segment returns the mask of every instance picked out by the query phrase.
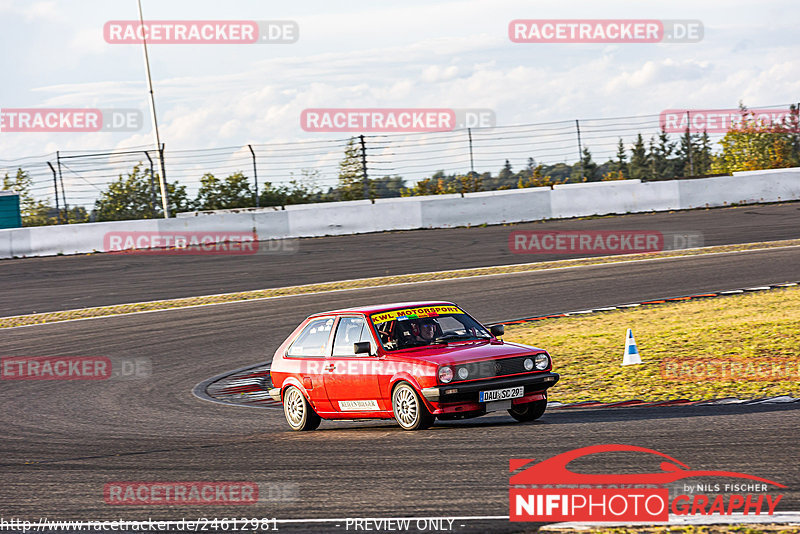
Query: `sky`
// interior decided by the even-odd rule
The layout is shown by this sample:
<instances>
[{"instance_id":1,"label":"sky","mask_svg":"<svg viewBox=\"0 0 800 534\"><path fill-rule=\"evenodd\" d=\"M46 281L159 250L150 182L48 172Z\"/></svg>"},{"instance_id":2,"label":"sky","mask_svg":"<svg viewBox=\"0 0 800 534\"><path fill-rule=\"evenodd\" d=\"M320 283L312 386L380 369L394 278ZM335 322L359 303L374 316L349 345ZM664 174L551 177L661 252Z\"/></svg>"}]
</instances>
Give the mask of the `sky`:
<instances>
[{"instance_id":1,"label":"sky","mask_svg":"<svg viewBox=\"0 0 800 534\"><path fill-rule=\"evenodd\" d=\"M142 0L145 20L294 20L299 26L299 39L291 44L151 44L149 53L161 139L171 151L340 138L350 135L303 131L300 124L301 111L310 108L487 108L494 111L498 126L570 120L651 115L666 109L736 108L740 100L750 106L787 104L800 100L800 34L796 30L800 9L796 0L752 1L651 0L646 2L581 0L541 1L500 0L433 1L385 0L369 2L303 0L295 2L232 0L226 1ZM107 44L102 33L106 21L138 19L136 0L34 1L0 0L1 69L0 108L134 108L142 111L146 120L142 131L77 133L0 132L0 161L59 152L154 146L141 44ZM698 43L514 43L508 37L508 23L515 19L693 19L703 21L704 38Z\"/></svg>"}]
</instances>

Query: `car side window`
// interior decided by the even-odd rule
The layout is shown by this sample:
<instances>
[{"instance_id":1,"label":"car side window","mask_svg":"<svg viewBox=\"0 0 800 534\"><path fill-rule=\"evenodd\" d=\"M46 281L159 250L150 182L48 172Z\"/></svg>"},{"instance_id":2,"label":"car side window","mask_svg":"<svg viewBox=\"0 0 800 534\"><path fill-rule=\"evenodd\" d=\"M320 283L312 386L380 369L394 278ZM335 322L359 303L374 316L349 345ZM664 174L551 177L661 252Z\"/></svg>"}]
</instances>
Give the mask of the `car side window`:
<instances>
[{"instance_id":1,"label":"car side window","mask_svg":"<svg viewBox=\"0 0 800 534\"><path fill-rule=\"evenodd\" d=\"M294 357L325 357L327 353L327 348L331 330L334 322L334 318L325 318L311 321L296 338L290 347L287 352L287 356Z\"/></svg>"},{"instance_id":2,"label":"car side window","mask_svg":"<svg viewBox=\"0 0 800 534\"><path fill-rule=\"evenodd\" d=\"M465 325L453 317L442 317L438 322L440 327L443 332L450 332L462 334L466 332Z\"/></svg>"},{"instance_id":3,"label":"car side window","mask_svg":"<svg viewBox=\"0 0 800 534\"><path fill-rule=\"evenodd\" d=\"M333 351L333 356L355 356L354 349L354 343L359 342L369 342L373 351L375 346L371 336L365 319L361 317L344 317L339 320L334 340ZM358 356L366 356L365 354Z\"/></svg>"}]
</instances>

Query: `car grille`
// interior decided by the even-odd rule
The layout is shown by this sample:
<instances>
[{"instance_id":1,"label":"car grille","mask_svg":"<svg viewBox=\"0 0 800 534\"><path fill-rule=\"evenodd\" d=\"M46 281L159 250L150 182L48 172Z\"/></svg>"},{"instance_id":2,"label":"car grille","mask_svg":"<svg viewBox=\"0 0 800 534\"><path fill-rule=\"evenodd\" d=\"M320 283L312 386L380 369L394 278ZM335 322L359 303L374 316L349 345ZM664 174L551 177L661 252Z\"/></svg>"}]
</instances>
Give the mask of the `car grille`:
<instances>
[{"instance_id":1,"label":"car grille","mask_svg":"<svg viewBox=\"0 0 800 534\"><path fill-rule=\"evenodd\" d=\"M461 381L458 374L459 368L466 368L469 373L466 380L471 380L492 378L529 372L525 370L523 363L525 359L534 357L531 354L525 356L468 363L454 366L454 381Z\"/></svg>"}]
</instances>

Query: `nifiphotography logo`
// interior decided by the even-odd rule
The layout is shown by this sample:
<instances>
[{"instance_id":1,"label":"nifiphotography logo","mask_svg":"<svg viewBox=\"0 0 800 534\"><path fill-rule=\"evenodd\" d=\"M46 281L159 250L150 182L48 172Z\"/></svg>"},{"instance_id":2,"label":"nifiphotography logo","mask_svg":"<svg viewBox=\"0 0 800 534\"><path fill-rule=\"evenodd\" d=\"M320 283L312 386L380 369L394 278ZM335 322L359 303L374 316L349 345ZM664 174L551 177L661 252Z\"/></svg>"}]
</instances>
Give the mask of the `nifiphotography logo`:
<instances>
[{"instance_id":1,"label":"nifiphotography logo","mask_svg":"<svg viewBox=\"0 0 800 534\"><path fill-rule=\"evenodd\" d=\"M780 483L756 476L737 472L709 470L692 470L685 464L659 451L631 445L607 444L579 448L530 465L535 459L510 459L510 469L512 473L525 466L531 465L509 477L510 521L634 521L667 522L670 515L730 515L735 514L774 515L776 507L784 495L767 495L768 486L787 488ZM663 458L660 467L661 471L629 474L588 474L571 471L566 466L576 459L607 452L632 452L645 453ZM685 479L699 477L723 477L727 479L743 479L747 481L709 484L684 484L678 495L671 499L668 484Z\"/></svg>"}]
</instances>

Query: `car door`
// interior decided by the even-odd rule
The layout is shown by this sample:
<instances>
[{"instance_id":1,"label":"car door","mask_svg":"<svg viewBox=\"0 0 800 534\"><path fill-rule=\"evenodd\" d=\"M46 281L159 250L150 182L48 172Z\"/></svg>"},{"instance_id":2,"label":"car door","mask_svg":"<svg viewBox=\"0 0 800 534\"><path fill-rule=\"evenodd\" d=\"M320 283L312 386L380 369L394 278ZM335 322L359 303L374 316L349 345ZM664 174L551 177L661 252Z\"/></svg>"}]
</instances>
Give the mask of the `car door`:
<instances>
[{"instance_id":1,"label":"car door","mask_svg":"<svg viewBox=\"0 0 800 534\"><path fill-rule=\"evenodd\" d=\"M333 409L341 413L373 412L383 410L378 379L374 368L379 362L377 358L366 354L354 354L354 342L370 342L371 354L375 354L377 347L364 316L344 316L339 318L336 328L331 354L327 363L323 368L323 377L327 396Z\"/></svg>"},{"instance_id":2,"label":"car door","mask_svg":"<svg viewBox=\"0 0 800 534\"><path fill-rule=\"evenodd\" d=\"M302 383L308 394L311 401L318 412L328 412L332 410L324 389L323 369L327 362L327 357L329 353L331 336L336 317L323 317L311 320L297 336L286 352L286 362L292 362L291 368Z\"/></svg>"}]
</instances>

